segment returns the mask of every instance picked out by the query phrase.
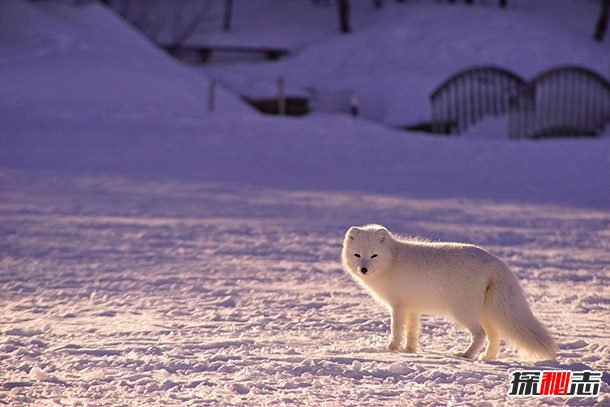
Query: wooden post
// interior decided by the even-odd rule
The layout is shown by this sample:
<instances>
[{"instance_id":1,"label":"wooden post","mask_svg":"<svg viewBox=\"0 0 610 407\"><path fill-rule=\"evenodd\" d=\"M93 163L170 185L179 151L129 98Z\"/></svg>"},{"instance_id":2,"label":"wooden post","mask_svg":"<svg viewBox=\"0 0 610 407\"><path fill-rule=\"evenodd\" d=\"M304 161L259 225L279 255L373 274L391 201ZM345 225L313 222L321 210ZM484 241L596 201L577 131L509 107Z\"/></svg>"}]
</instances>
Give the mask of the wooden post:
<instances>
[{"instance_id":1,"label":"wooden post","mask_svg":"<svg viewBox=\"0 0 610 407\"><path fill-rule=\"evenodd\" d=\"M338 11L340 23L340 32L344 33L348 33L351 31L350 24L350 19L349 0L338 0Z\"/></svg>"},{"instance_id":2,"label":"wooden post","mask_svg":"<svg viewBox=\"0 0 610 407\"><path fill-rule=\"evenodd\" d=\"M350 112L352 116L359 116L359 110L360 110L359 106L360 104L358 95L354 93L351 97L350 100Z\"/></svg>"},{"instance_id":3,"label":"wooden post","mask_svg":"<svg viewBox=\"0 0 610 407\"><path fill-rule=\"evenodd\" d=\"M602 41L605 35L607 28L608 24L608 20L610 13L610 0L602 0L600 7L601 7L600 12L596 25L595 31L593 36L596 41Z\"/></svg>"},{"instance_id":4,"label":"wooden post","mask_svg":"<svg viewBox=\"0 0 610 407\"><path fill-rule=\"evenodd\" d=\"M285 115L286 113L286 106L285 85L285 81L283 76L279 76L277 80L278 90L278 114L281 115Z\"/></svg>"},{"instance_id":5,"label":"wooden post","mask_svg":"<svg viewBox=\"0 0 610 407\"><path fill-rule=\"evenodd\" d=\"M229 32L231 28L232 13L233 5L233 0L225 0L224 12L223 19L223 29L225 32Z\"/></svg>"},{"instance_id":6,"label":"wooden post","mask_svg":"<svg viewBox=\"0 0 610 407\"><path fill-rule=\"evenodd\" d=\"M208 93L208 111L211 112L215 111L216 88L216 84L217 84L215 80L210 80L209 84Z\"/></svg>"}]
</instances>

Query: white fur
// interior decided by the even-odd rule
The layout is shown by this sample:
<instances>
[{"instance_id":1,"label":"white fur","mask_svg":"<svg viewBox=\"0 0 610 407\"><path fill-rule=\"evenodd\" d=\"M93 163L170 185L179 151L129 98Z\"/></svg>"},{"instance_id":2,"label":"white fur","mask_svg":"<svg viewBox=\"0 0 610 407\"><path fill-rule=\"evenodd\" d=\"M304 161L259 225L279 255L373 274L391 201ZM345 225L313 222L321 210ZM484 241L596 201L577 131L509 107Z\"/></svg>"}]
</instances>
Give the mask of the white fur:
<instances>
[{"instance_id":1,"label":"white fur","mask_svg":"<svg viewBox=\"0 0 610 407\"><path fill-rule=\"evenodd\" d=\"M483 359L492 360L496 358L502 338L537 359L555 359L556 344L547 331L531 312L521 288L515 276L501 260L479 247L473 245L457 243L433 243L420 240L397 238L381 225L369 225L362 227L350 227L345 236L342 253L342 262L346 271L378 300L391 311L391 334L388 346L391 350L416 352L419 331L419 321L421 313L430 313L449 316L471 332L471 342L467 350L459 355L471 359L476 356L487 337L487 346Z\"/></svg>"}]
</instances>

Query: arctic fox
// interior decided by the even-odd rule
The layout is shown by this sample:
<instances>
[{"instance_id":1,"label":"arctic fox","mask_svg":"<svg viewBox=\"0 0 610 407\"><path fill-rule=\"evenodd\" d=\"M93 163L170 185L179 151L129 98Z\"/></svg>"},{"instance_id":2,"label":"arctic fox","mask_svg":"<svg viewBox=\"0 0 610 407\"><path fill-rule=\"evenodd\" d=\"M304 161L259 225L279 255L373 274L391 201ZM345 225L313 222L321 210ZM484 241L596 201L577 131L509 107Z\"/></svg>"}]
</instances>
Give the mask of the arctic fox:
<instances>
[{"instance_id":1,"label":"arctic fox","mask_svg":"<svg viewBox=\"0 0 610 407\"><path fill-rule=\"evenodd\" d=\"M547 331L531 312L522 290L515 276L501 260L479 247L470 244L452 243L434 243L413 239L398 238L381 225L369 225L361 227L351 227L345 235L342 253L342 263L347 272L379 301L388 308L391 314L391 335L387 346L391 350L416 352L419 333L420 313L433 313L451 317L464 326L471 334L471 342L468 348L457 356L472 359L476 357L487 336L487 346L482 360L494 360L498 353L501 337L538 360L555 359L556 344Z\"/></svg>"}]
</instances>

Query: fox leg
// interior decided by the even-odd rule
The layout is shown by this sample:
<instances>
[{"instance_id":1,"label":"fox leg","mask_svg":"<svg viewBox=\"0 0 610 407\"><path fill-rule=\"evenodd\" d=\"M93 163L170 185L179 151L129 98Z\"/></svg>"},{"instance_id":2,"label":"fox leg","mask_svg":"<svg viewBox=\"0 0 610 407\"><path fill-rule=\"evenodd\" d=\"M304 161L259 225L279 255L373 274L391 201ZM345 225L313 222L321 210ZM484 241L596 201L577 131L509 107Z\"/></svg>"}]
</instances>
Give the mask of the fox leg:
<instances>
[{"instance_id":1,"label":"fox leg","mask_svg":"<svg viewBox=\"0 0 610 407\"><path fill-rule=\"evenodd\" d=\"M484 354L481 359L484 360L495 360L499 350L500 340L498 333L491 324L485 321L482 325L487 337L487 345Z\"/></svg>"},{"instance_id":2,"label":"fox leg","mask_svg":"<svg viewBox=\"0 0 610 407\"><path fill-rule=\"evenodd\" d=\"M406 313L404 309L400 308L392 308L391 313L391 334L390 339L387 345L388 349L396 351L400 351L404 349L403 344L405 335L406 325Z\"/></svg>"},{"instance_id":3,"label":"fox leg","mask_svg":"<svg viewBox=\"0 0 610 407\"><path fill-rule=\"evenodd\" d=\"M465 352L459 353L455 356L466 358L469 359L473 359L481 348L485 340L485 332L479 322L475 321L461 321L471 334L471 342L469 346Z\"/></svg>"},{"instance_id":4,"label":"fox leg","mask_svg":"<svg viewBox=\"0 0 610 407\"><path fill-rule=\"evenodd\" d=\"M415 353L417 349L419 334L420 322L420 318L419 314L411 312L412 313L408 313L406 327L407 331L406 352Z\"/></svg>"}]
</instances>

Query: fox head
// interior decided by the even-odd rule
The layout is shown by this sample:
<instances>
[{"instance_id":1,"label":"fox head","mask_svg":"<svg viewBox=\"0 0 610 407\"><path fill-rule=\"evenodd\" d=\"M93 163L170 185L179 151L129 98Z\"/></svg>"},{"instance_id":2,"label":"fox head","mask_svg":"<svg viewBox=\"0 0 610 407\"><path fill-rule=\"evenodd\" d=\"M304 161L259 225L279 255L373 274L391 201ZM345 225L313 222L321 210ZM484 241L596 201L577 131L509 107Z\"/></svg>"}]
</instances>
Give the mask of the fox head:
<instances>
[{"instance_id":1,"label":"fox head","mask_svg":"<svg viewBox=\"0 0 610 407\"><path fill-rule=\"evenodd\" d=\"M347 271L360 278L365 279L383 272L392 261L392 255L391 244L392 238L389 232L385 227L378 225L368 225L361 227L352 227L346 232L343 244L342 257L342 262Z\"/></svg>"}]
</instances>

